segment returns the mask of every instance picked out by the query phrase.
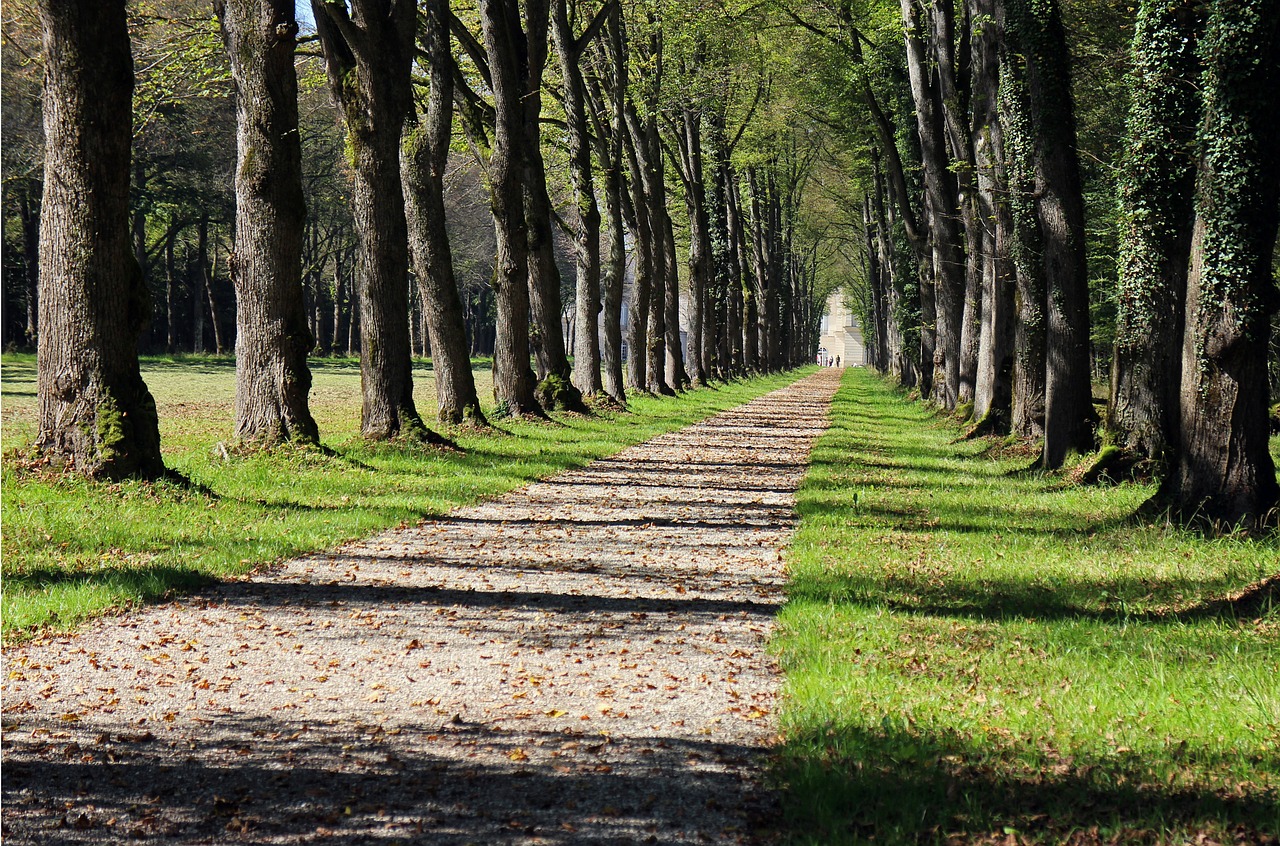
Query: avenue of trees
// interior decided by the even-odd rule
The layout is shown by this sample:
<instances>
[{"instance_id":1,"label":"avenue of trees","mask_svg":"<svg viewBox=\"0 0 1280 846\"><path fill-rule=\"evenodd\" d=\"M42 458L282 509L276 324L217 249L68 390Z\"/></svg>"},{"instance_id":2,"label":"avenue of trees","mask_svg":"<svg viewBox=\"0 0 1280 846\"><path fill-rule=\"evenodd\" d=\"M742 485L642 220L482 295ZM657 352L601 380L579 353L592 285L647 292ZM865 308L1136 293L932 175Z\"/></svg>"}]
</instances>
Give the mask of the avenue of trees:
<instances>
[{"instance_id":1,"label":"avenue of trees","mask_svg":"<svg viewBox=\"0 0 1280 846\"><path fill-rule=\"evenodd\" d=\"M1146 473L1163 480L1151 509L1182 521L1254 526L1274 522L1280 490L1268 445L1277 377L1275 247L1280 186L1280 5L1270 0L1140 0L1135 8L1094 0L315 0L301 23L292 0L42 0L7 4L4 25L4 343L39 348L39 451L94 477L162 474L155 406L138 372L138 351L235 351L237 437L249 445L320 438L307 407L309 354L359 354L365 438L435 438L412 399L412 356L431 354L443 423L485 423L469 359L492 353L498 412L526 415L626 400L628 392L665 393L812 360L825 296L839 286L861 314L870 364L985 434L1037 440L1045 470L1105 446L1094 474ZM1106 407L1094 406L1094 383L1110 382Z\"/></svg>"}]
</instances>

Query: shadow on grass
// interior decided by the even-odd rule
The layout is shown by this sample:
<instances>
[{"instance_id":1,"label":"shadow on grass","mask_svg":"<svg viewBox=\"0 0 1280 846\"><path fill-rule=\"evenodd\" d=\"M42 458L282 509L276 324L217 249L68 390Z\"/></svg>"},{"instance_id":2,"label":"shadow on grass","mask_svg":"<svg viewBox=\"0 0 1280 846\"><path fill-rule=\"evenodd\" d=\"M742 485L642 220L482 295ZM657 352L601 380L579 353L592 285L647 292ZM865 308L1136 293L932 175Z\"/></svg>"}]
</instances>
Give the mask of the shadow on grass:
<instances>
[{"instance_id":1,"label":"shadow on grass","mask_svg":"<svg viewBox=\"0 0 1280 846\"><path fill-rule=\"evenodd\" d=\"M112 594L136 598L141 601L153 601L170 595L175 592L191 592L215 583L217 579L188 567L165 565L125 566L114 565L87 571L78 571L39 567L5 576L6 589L18 592L34 592L56 587L90 587L102 589ZM58 615L55 609L47 622L53 622Z\"/></svg>"},{"instance_id":2,"label":"shadow on grass","mask_svg":"<svg viewBox=\"0 0 1280 846\"><path fill-rule=\"evenodd\" d=\"M1234 595L1227 595L1238 582L1227 578L1212 580L1176 579L1165 580L1112 578L1051 587L1015 580L968 582L952 579L940 584L932 576L894 573L883 578L828 574L820 579L809 577L795 580L789 589L790 599L827 603L862 604L906 613L994 622L1013 620L1057 621L1086 620L1119 625L1134 623L1173 624L1215 619L1225 622L1247 623L1280 613L1280 600L1274 578ZM1150 599L1140 605L1124 598L1153 596L1197 595L1215 597L1184 607L1150 609Z\"/></svg>"},{"instance_id":3,"label":"shadow on grass","mask_svg":"<svg viewBox=\"0 0 1280 846\"><path fill-rule=\"evenodd\" d=\"M986 837L1025 834L1048 843L1182 842L1168 832L1228 832L1238 842L1275 843L1274 832L1280 831L1280 803L1274 793L1261 790L1244 794L1169 783L1157 764L1133 752L1089 761L1056 758L1050 750L1020 744L998 747L950 733L942 735L881 725L877 727L829 727L792 738L777 754L775 776L787 787L790 818L786 821L797 843L845 842L914 843L947 840L992 842ZM1200 762L1213 765L1215 752L1188 750Z\"/></svg>"}]
</instances>

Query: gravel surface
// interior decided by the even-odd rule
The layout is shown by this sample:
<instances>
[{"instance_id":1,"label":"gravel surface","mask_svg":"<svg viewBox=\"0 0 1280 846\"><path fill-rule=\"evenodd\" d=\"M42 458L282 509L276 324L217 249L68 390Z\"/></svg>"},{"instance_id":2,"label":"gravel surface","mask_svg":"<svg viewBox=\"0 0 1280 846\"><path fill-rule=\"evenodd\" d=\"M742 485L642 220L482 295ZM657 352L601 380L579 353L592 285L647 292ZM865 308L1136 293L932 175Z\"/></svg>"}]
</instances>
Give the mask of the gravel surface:
<instances>
[{"instance_id":1,"label":"gravel surface","mask_svg":"<svg viewBox=\"0 0 1280 846\"><path fill-rule=\"evenodd\" d=\"M143 840L154 842L527 844L740 843L762 838L775 804L757 780L770 740L778 670L764 648L783 594L782 553L794 525L794 498L813 440L823 431L839 373L828 369L715 418L440 520L382 534L323 555L299 559L194 597L86 625L80 632L5 650L2 834L7 845Z\"/></svg>"}]
</instances>

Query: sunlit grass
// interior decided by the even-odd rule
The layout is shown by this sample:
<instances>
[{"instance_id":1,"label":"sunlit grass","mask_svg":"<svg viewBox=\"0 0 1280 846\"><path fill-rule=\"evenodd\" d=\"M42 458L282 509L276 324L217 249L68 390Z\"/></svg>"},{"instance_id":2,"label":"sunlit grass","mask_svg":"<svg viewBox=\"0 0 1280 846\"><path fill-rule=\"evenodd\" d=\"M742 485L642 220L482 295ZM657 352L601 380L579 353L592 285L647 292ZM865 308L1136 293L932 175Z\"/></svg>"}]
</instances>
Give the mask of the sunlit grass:
<instances>
[{"instance_id":1,"label":"sunlit grass","mask_svg":"<svg viewBox=\"0 0 1280 846\"><path fill-rule=\"evenodd\" d=\"M1216 539L1127 519L1152 491L1142 486L1078 487L1057 478L1009 474L1030 462L1025 456L999 460L982 452L989 444L957 441L958 428L897 396L869 374L850 371L835 402L833 428L820 442L799 500L802 524L791 553L790 598L775 645L787 674L777 775L786 790L787 834L798 843L1007 842L1184 842L1204 833L1210 840L1255 842L1280 830L1280 611L1235 613L1222 599L1280 570L1280 543L1270 540Z\"/></svg>"},{"instance_id":2,"label":"sunlit grass","mask_svg":"<svg viewBox=\"0 0 1280 846\"><path fill-rule=\"evenodd\" d=\"M3 439L6 452L3 477L3 628L5 639L27 637L42 626L69 627L88 617L244 573L271 561L325 548L391 526L417 521L615 452L660 433L682 427L793 381L798 374L783 374L688 393L678 398L633 397L628 414L557 415L554 423L499 420L500 432L450 431L464 452L439 451L406 444L368 444L358 438L359 370L355 361L314 362L312 404L328 452L286 447L267 454L243 455L217 448L232 445L234 362L229 359L145 359L144 376L157 400L166 465L214 492L211 497L170 483L94 484L70 477L38 476L16 470L11 451L29 444L34 431L34 362L28 355L3 358ZM415 397L422 412L430 418L435 401L429 370L415 370ZM488 370L476 370L482 399L492 399Z\"/></svg>"}]
</instances>

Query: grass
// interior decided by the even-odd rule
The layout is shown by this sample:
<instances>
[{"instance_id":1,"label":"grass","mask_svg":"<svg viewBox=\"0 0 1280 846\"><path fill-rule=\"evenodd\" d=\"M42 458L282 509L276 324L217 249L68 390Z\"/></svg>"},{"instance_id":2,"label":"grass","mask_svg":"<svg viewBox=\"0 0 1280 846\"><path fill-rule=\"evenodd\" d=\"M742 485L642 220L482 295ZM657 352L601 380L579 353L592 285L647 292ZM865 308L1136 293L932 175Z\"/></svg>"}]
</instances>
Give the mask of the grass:
<instances>
[{"instance_id":1,"label":"grass","mask_svg":"<svg viewBox=\"0 0 1280 846\"><path fill-rule=\"evenodd\" d=\"M1030 462L1028 455L1001 458L984 443L957 441L959 430L863 371L849 371L833 408L834 425L818 444L798 502L802 523L790 554L791 588L774 644L786 673L775 775L784 790L786 840L793 843L1275 843L1280 830L1280 610L1264 600L1260 611L1222 600L1280 571L1280 543L1272 539L1208 538L1174 528L1133 524L1126 519L1152 491L1142 486L1079 487L1056 477L1009 475Z\"/></svg>"},{"instance_id":2,"label":"grass","mask_svg":"<svg viewBox=\"0 0 1280 846\"><path fill-rule=\"evenodd\" d=\"M145 358L142 372L158 403L165 464L214 492L206 495L167 483L91 483L69 476L35 474L20 469L14 450L28 446L35 433L34 357L6 355L2 361L4 464L0 492L3 515L3 637L10 642L32 636L45 627L70 628L87 618L194 589L217 579L234 578L273 561L326 548L395 525L414 523L589 461L727 409L796 379L795 373L766 377L668 398L635 397L625 414L556 415L553 424L502 420L500 433L451 432L465 452L445 452L404 444L369 444L358 438L359 364L353 360L314 361L311 405L328 452L287 447L263 454L224 456L217 443L230 440L233 426L234 361L228 358ZM420 366L414 373L417 407L429 415L436 405L430 370ZM492 395L487 369L476 371L481 398Z\"/></svg>"}]
</instances>

